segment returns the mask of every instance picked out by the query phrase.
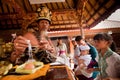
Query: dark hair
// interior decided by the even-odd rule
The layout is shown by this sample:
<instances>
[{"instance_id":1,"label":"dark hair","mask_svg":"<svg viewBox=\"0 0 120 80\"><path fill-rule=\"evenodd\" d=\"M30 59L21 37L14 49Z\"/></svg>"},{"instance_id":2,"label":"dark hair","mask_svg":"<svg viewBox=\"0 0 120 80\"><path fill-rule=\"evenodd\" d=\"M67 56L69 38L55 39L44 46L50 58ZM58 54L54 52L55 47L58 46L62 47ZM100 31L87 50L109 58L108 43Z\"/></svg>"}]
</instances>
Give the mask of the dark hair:
<instances>
[{"instance_id":1,"label":"dark hair","mask_svg":"<svg viewBox=\"0 0 120 80\"><path fill-rule=\"evenodd\" d=\"M76 36L75 41L79 41L83 39L82 36Z\"/></svg>"},{"instance_id":2,"label":"dark hair","mask_svg":"<svg viewBox=\"0 0 120 80\"><path fill-rule=\"evenodd\" d=\"M111 35L107 33L99 33L95 35L93 39L96 40L104 40L110 42L110 44L111 44L113 40Z\"/></svg>"},{"instance_id":3,"label":"dark hair","mask_svg":"<svg viewBox=\"0 0 120 80\"><path fill-rule=\"evenodd\" d=\"M59 40L62 40L62 38L60 37L56 38ZM57 41L57 48L60 44L59 41L58 43Z\"/></svg>"},{"instance_id":4,"label":"dark hair","mask_svg":"<svg viewBox=\"0 0 120 80\"><path fill-rule=\"evenodd\" d=\"M117 47L116 46L115 42L113 41L110 46L110 49L115 52L116 52Z\"/></svg>"},{"instance_id":5,"label":"dark hair","mask_svg":"<svg viewBox=\"0 0 120 80\"><path fill-rule=\"evenodd\" d=\"M58 40L61 40L63 38L59 37L58 36Z\"/></svg>"}]
</instances>

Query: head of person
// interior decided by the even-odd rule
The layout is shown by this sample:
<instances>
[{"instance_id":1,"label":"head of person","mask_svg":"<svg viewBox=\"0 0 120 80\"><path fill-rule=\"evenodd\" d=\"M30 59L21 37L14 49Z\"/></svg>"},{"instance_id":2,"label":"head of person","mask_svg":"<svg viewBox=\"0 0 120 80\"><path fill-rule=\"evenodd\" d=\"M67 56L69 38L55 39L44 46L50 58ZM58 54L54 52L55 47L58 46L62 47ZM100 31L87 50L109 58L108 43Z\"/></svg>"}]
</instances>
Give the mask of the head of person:
<instances>
[{"instance_id":1,"label":"head of person","mask_svg":"<svg viewBox=\"0 0 120 80\"><path fill-rule=\"evenodd\" d=\"M89 54L90 47L87 45L80 45L79 47L82 55Z\"/></svg>"},{"instance_id":2,"label":"head of person","mask_svg":"<svg viewBox=\"0 0 120 80\"><path fill-rule=\"evenodd\" d=\"M78 45L85 45L86 44L82 37L83 36L76 36L75 41L76 41Z\"/></svg>"},{"instance_id":3,"label":"head of person","mask_svg":"<svg viewBox=\"0 0 120 80\"><path fill-rule=\"evenodd\" d=\"M74 37L71 41L74 46L77 45L76 40L75 42L75 38Z\"/></svg>"},{"instance_id":4,"label":"head of person","mask_svg":"<svg viewBox=\"0 0 120 80\"><path fill-rule=\"evenodd\" d=\"M107 33L99 33L95 35L93 39L94 39L95 45L96 48L99 49L103 49L108 48L111 44L113 40L111 35Z\"/></svg>"},{"instance_id":5,"label":"head of person","mask_svg":"<svg viewBox=\"0 0 120 80\"><path fill-rule=\"evenodd\" d=\"M59 40L57 42L59 43L57 44L58 46L62 44L63 43L61 38L60 36L57 40Z\"/></svg>"},{"instance_id":6,"label":"head of person","mask_svg":"<svg viewBox=\"0 0 120 80\"><path fill-rule=\"evenodd\" d=\"M49 28L51 21L51 12L47 7L41 6L43 7L38 8L37 13L38 16L36 21L38 24L38 29L41 31L47 31Z\"/></svg>"}]
</instances>

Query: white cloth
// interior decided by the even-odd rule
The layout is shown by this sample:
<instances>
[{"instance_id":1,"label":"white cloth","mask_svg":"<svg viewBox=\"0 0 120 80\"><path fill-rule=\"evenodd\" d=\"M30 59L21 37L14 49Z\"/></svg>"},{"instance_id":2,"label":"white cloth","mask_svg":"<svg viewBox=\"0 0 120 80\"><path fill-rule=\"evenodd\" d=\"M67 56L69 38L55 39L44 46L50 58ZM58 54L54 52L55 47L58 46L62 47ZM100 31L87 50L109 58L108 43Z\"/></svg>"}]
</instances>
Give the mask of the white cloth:
<instances>
[{"instance_id":1,"label":"white cloth","mask_svg":"<svg viewBox=\"0 0 120 80\"><path fill-rule=\"evenodd\" d=\"M69 58L64 56L62 57L58 56L55 62L51 64L64 64L68 66L70 68L71 67L70 64L69 60L71 60Z\"/></svg>"},{"instance_id":2,"label":"white cloth","mask_svg":"<svg viewBox=\"0 0 120 80\"><path fill-rule=\"evenodd\" d=\"M84 63L87 67L89 65L92 58L91 55L82 55L84 56L80 56L79 59L83 59L84 61Z\"/></svg>"},{"instance_id":3,"label":"white cloth","mask_svg":"<svg viewBox=\"0 0 120 80\"><path fill-rule=\"evenodd\" d=\"M87 45L81 45L79 46L80 50L90 50L90 47Z\"/></svg>"},{"instance_id":4,"label":"white cloth","mask_svg":"<svg viewBox=\"0 0 120 80\"><path fill-rule=\"evenodd\" d=\"M107 74L112 77L118 77L118 75L120 79L120 56L116 53L112 53L114 54L107 59L106 60L108 64L108 66L106 70Z\"/></svg>"},{"instance_id":5,"label":"white cloth","mask_svg":"<svg viewBox=\"0 0 120 80\"><path fill-rule=\"evenodd\" d=\"M59 56L61 55L60 51L65 51L61 54L68 54L66 53L67 51L67 47L65 43L60 44L62 45L57 46L57 49L56 50L58 54L56 55Z\"/></svg>"},{"instance_id":6,"label":"white cloth","mask_svg":"<svg viewBox=\"0 0 120 80\"><path fill-rule=\"evenodd\" d=\"M76 65L78 65L78 62L76 58L75 57L78 56L79 58L80 54L80 50L78 44L74 50L74 63Z\"/></svg>"},{"instance_id":7,"label":"white cloth","mask_svg":"<svg viewBox=\"0 0 120 80\"><path fill-rule=\"evenodd\" d=\"M80 70L82 74L83 75L87 77L88 78L92 76L92 73L87 73L86 71L87 67L90 63L92 58L91 55L82 55L84 56L80 56L79 59L83 59L84 61L84 63L86 67L84 67L84 68ZM75 70L76 72L78 69L78 72L80 68L78 68L82 65L78 65Z\"/></svg>"},{"instance_id":8,"label":"white cloth","mask_svg":"<svg viewBox=\"0 0 120 80\"><path fill-rule=\"evenodd\" d=\"M56 62L58 63L68 65L66 66L70 67L69 57L67 57L66 53L67 55L66 51L67 53L67 47L65 43L60 44L62 45L57 46L57 50L56 48L58 55L57 53L57 57Z\"/></svg>"}]
</instances>

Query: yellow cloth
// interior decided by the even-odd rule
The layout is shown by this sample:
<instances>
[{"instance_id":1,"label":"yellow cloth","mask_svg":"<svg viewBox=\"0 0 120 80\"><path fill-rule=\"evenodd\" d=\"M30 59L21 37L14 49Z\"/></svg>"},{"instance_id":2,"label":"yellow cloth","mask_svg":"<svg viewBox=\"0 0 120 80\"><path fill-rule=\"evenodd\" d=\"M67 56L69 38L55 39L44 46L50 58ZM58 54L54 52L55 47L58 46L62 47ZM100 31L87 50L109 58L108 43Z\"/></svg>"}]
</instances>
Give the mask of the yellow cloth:
<instances>
[{"instance_id":1,"label":"yellow cloth","mask_svg":"<svg viewBox=\"0 0 120 80\"><path fill-rule=\"evenodd\" d=\"M49 70L50 65L48 64L46 65L44 65L44 67L36 71L35 73L27 75L10 75L6 76L1 79L0 80L32 80L41 76L45 76L47 72L48 68Z\"/></svg>"}]
</instances>

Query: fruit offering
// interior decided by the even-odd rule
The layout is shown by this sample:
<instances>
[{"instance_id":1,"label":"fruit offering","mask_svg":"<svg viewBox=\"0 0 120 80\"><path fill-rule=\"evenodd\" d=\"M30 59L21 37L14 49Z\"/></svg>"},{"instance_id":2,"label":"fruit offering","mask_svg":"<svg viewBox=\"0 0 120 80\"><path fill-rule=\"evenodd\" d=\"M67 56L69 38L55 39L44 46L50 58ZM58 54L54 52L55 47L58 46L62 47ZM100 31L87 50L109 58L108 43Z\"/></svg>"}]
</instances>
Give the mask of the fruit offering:
<instances>
[{"instance_id":1,"label":"fruit offering","mask_svg":"<svg viewBox=\"0 0 120 80\"><path fill-rule=\"evenodd\" d=\"M12 64L6 61L0 61L0 76L3 77L1 76L6 75L13 66Z\"/></svg>"},{"instance_id":2,"label":"fruit offering","mask_svg":"<svg viewBox=\"0 0 120 80\"><path fill-rule=\"evenodd\" d=\"M23 64L17 67L15 71L17 73L22 73L20 74L24 73L22 74L29 74L37 72L36 71L44 66L43 62L39 62L38 60L38 62L36 61L28 62L30 61L26 62Z\"/></svg>"}]
</instances>

